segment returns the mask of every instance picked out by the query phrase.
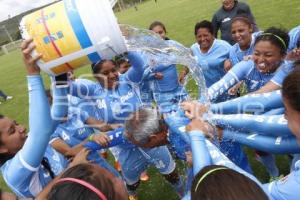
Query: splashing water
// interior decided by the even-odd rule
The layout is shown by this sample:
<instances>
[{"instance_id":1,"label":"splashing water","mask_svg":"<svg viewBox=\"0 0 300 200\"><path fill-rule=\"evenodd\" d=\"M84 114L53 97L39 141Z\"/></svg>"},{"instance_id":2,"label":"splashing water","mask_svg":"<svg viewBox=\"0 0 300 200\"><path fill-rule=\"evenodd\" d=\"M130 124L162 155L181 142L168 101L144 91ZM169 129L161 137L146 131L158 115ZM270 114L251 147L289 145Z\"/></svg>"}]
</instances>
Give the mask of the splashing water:
<instances>
[{"instance_id":1,"label":"splashing water","mask_svg":"<svg viewBox=\"0 0 300 200\"><path fill-rule=\"evenodd\" d=\"M187 48L179 43L171 43L164 40L160 38L160 36L149 30L136 28L132 26L128 25L120 25L120 28L123 34L128 50L135 51L141 51L146 54L147 59L147 63L150 67L154 67L160 64L167 66L173 64L180 64L188 67L198 87L198 92L199 98L202 103L208 104L208 99L207 90L203 73L201 69L198 65L195 59L191 54L191 49ZM184 85L188 82L186 78Z\"/></svg>"}]
</instances>

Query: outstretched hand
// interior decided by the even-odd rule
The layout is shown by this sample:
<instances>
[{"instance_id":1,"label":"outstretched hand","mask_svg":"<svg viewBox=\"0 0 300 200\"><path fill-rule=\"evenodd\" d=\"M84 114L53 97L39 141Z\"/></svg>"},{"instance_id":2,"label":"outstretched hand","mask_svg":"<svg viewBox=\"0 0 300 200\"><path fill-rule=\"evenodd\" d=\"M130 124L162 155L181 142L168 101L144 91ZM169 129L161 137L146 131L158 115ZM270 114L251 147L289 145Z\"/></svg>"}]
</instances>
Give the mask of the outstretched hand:
<instances>
[{"instance_id":1,"label":"outstretched hand","mask_svg":"<svg viewBox=\"0 0 300 200\"><path fill-rule=\"evenodd\" d=\"M111 140L105 133L97 133L99 134L95 134L92 139L93 141L99 144L104 147L107 147L109 144Z\"/></svg>"},{"instance_id":2,"label":"outstretched hand","mask_svg":"<svg viewBox=\"0 0 300 200\"><path fill-rule=\"evenodd\" d=\"M37 64L37 62L41 57L42 59L42 55L40 54L36 56L32 57L31 54L36 47L33 43L33 39L27 39L29 40L24 40L21 45L21 49L22 53L23 61L27 70L27 74L30 75L36 75L40 74L40 69Z\"/></svg>"},{"instance_id":3,"label":"outstretched hand","mask_svg":"<svg viewBox=\"0 0 300 200\"><path fill-rule=\"evenodd\" d=\"M186 126L186 130L187 132L196 131L201 131L206 137L210 138L214 138L213 132L214 134L214 129L210 124L206 122L201 119L192 119L190 123Z\"/></svg>"},{"instance_id":4,"label":"outstretched hand","mask_svg":"<svg viewBox=\"0 0 300 200\"><path fill-rule=\"evenodd\" d=\"M207 112L208 110L208 109L205 105L198 103L200 102L192 101L185 101L180 104L181 108L185 111L185 115L190 119L198 118L202 118L203 114Z\"/></svg>"},{"instance_id":5,"label":"outstretched hand","mask_svg":"<svg viewBox=\"0 0 300 200\"><path fill-rule=\"evenodd\" d=\"M71 167L79 164L85 163L89 163L92 162L87 160L87 158L88 154L89 156L90 150L86 149L88 148L84 148L79 151L79 152L73 159L69 166Z\"/></svg>"}]
</instances>

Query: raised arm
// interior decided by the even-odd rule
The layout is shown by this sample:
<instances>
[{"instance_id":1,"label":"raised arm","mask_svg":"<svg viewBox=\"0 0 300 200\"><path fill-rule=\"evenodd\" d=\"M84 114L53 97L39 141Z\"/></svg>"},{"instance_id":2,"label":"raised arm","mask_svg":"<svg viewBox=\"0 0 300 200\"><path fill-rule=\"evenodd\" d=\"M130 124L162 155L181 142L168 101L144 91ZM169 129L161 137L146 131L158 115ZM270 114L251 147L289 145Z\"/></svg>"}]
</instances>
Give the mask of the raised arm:
<instances>
[{"instance_id":1,"label":"raised arm","mask_svg":"<svg viewBox=\"0 0 300 200\"><path fill-rule=\"evenodd\" d=\"M89 141L83 146L90 150L95 151L101 150L102 149L111 147L119 145L125 145L129 144L127 140L125 139L123 135L124 131L124 128L118 128L108 132L107 135L108 136L110 141L109 142L107 146L103 146L98 143L92 139L94 138L90 136Z\"/></svg>"},{"instance_id":2,"label":"raised arm","mask_svg":"<svg viewBox=\"0 0 300 200\"><path fill-rule=\"evenodd\" d=\"M192 122L193 124L194 122L193 121L199 121L192 126L195 128L188 128L189 124L187 127L187 131L190 131L191 135L192 154L193 158L194 173L197 171L201 170L204 166L212 164L218 165L222 165L232 169L238 172L243 174L251 179L261 186L262 186L260 182L252 175L246 172L237 166L233 163L223 154L220 151L217 147L208 140L204 138L203 134L209 135L207 133L207 131L205 125L198 119L192 120Z\"/></svg>"},{"instance_id":3,"label":"raised arm","mask_svg":"<svg viewBox=\"0 0 300 200\"><path fill-rule=\"evenodd\" d=\"M222 77L222 79L221 79L208 88L208 94L211 101L212 101L218 98L218 97L226 92L233 86L240 81L243 80L251 68L252 61L244 61L237 64Z\"/></svg>"},{"instance_id":4,"label":"raised arm","mask_svg":"<svg viewBox=\"0 0 300 200\"><path fill-rule=\"evenodd\" d=\"M53 126L53 122L51 118L50 111L50 107L46 96L44 87L42 79L40 75L40 70L36 64L36 61L42 57L40 56L31 58L31 53L35 47L32 43L32 40L25 40L22 45L23 58L27 71L27 76L29 96L29 122L30 132L28 133L28 137L23 147L19 152L20 160L24 162L32 168L36 168L39 167L42 160L52 132Z\"/></svg>"},{"instance_id":5,"label":"raised arm","mask_svg":"<svg viewBox=\"0 0 300 200\"><path fill-rule=\"evenodd\" d=\"M126 74L128 80L137 83L139 83L142 79L145 67L145 63L142 58L142 56L140 53L134 52L128 52L128 54L127 56L132 66L128 71Z\"/></svg>"},{"instance_id":6,"label":"raised arm","mask_svg":"<svg viewBox=\"0 0 300 200\"><path fill-rule=\"evenodd\" d=\"M238 114L224 115L212 114L211 118L217 126L219 126L222 128L235 131L242 132L250 134L252 132L257 132L261 135L276 136L291 136L292 133L287 126L287 121L283 115L258 115L242 114Z\"/></svg>"},{"instance_id":7,"label":"raised arm","mask_svg":"<svg viewBox=\"0 0 300 200\"><path fill-rule=\"evenodd\" d=\"M191 131L189 134L190 139L192 152L194 156L192 157L193 159L193 172L195 176L203 167L213 164L212 163L211 158L209 154L208 150L206 146L205 138L204 134L200 131Z\"/></svg>"},{"instance_id":8,"label":"raised arm","mask_svg":"<svg viewBox=\"0 0 300 200\"><path fill-rule=\"evenodd\" d=\"M250 147L254 149L266 152L277 154L295 154L300 153L300 147L298 143L296 138L294 136L282 137L274 137L257 134L258 133L252 134L248 134L239 132L235 132L227 130L223 130L223 138L225 139L229 139L239 143Z\"/></svg>"},{"instance_id":9,"label":"raised arm","mask_svg":"<svg viewBox=\"0 0 300 200\"><path fill-rule=\"evenodd\" d=\"M228 101L215 104L212 104L210 108L212 112L216 113L229 114L241 113L250 112L257 112L255 111L265 112L275 108L278 108L283 107L281 92L279 90L271 92L260 94L251 94L231 100Z\"/></svg>"}]
</instances>

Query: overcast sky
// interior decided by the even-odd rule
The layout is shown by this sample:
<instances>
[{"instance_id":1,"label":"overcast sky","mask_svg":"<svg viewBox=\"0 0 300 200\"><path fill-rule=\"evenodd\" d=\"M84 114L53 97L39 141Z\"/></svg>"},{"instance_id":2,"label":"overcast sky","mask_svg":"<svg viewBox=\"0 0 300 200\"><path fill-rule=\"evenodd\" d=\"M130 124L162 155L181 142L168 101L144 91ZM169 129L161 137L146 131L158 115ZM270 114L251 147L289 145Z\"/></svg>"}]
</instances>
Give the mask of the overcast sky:
<instances>
[{"instance_id":1,"label":"overcast sky","mask_svg":"<svg viewBox=\"0 0 300 200\"><path fill-rule=\"evenodd\" d=\"M12 17L21 13L28 10L47 4L54 1L55 0L0 0L0 21L2 21L8 19L8 16Z\"/></svg>"}]
</instances>

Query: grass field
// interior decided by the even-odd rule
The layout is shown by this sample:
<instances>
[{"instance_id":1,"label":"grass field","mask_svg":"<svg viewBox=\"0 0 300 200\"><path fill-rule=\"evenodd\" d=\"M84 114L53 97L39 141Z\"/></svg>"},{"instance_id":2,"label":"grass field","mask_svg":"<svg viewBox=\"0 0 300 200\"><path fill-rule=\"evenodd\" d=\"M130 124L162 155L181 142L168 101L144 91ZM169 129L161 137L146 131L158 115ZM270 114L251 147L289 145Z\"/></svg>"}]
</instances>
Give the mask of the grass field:
<instances>
[{"instance_id":1,"label":"grass field","mask_svg":"<svg viewBox=\"0 0 300 200\"><path fill-rule=\"evenodd\" d=\"M220 0L158 0L158 4L151 0L138 5L138 12L132 8L115 14L120 23L129 24L146 29L152 21L157 20L164 22L167 28L169 37L178 41L189 47L194 41L193 29L195 22L205 19L210 20L213 14L220 6ZM22 62L20 51L15 51L7 55L0 57L0 89L6 93L14 97L11 101L3 102L0 106L0 113L8 116L27 126L28 120L28 98L26 84L25 73ZM300 7L299 0L247 0L246 2L250 5L256 19L258 26L262 29L272 26L282 26L289 29L299 24L300 14ZM146 184L142 184L140 188L140 199L176 199L176 195L172 192L170 188L155 171L151 168L151 181ZM264 169L253 159L253 155L251 151L247 150L251 156L250 157L254 172L262 181L267 181L268 177ZM278 155L277 159L281 172L285 174L289 171L286 157ZM89 67L78 69L76 74L89 73ZM0 187L8 189L2 181ZM45 75L46 85L50 84Z\"/></svg>"}]
</instances>

